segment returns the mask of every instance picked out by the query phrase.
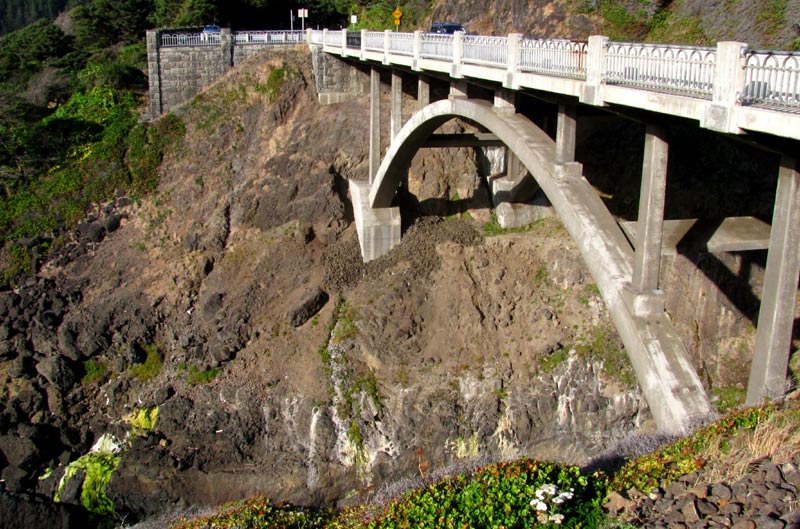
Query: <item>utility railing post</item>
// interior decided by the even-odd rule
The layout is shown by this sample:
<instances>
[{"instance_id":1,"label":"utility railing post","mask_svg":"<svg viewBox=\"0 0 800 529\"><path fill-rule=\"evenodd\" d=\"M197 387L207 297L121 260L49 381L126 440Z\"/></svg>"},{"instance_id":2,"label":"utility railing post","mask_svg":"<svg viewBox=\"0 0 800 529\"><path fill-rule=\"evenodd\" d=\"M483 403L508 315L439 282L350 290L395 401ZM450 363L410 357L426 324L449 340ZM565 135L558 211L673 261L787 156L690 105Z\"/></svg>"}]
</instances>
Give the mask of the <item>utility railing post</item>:
<instances>
[{"instance_id":1,"label":"utility railing post","mask_svg":"<svg viewBox=\"0 0 800 529\"><path fill-rule=\"evenodd\" d=\"M369 148L369 183L372 184L380 165L381 152L380 145L380 73L378 69L373 67L370 72L370 125Z\"/></svg>"},{"instance_id":2,"label":"utility railing post","mask_svg":"<svg viewBox=\"0 0 800 529\"><path fill-rule=\"evenodd\" d=\"M464 32L460 31L456 31L453 35L452 45L453 43L452 56L451 77L456 78L462 78L461 71L461 67L463 55L463 42Z\"/></svg>"},{"instance_id":3,"label":"utility railing post","mask_svg":"<svg viewBox=\"0 0 800 529\"><path fill-rule=\"evenodd\" d=\"M755 405L765 398L780 398L784 393L797 298L798 280L800 273L800 167L798 159L784 155L781 159L762 296L757 325L755 346L747 392L746 404Z\"/></svg>"},{"instance_id":4,"label":"utility railing post","mask_svg":"<svg viewBox=\"0 0 800 529\"><path fill-rule=\"evenodd\" d=\"M503 87L515 90L519 88L516 78L520 54L522 35L517 33L512 33L508 35L507 42L507 63L506 76L503 82Z\"/></svg>"},{"instance_id":5,"label":"utility railing post","mask_svg":"<svg viewBox=\"0 0 800 529\"><path fill-rule=\"evenodd\" d=\"M347 30L342 28L341 33L341 56L345 58L348 54L347 37Z\"/></svg>"},{"instance_id":6,"label":"utility railing post","mask_svg":"<svg viewBox=\"0 0 800 529\"><path fill-rule=\"evenodd\" d=\"M360 32L361 39L360 44L360 52L359 57L362 61L366 60L366 51L367 33L367 29L362 29Z\"/></svg>"},{"instance_id":7,"label":"utility railing post","mask_svg":"<svg viewBox=\"0 0 800 529\"><path fill-rule=\"evenodd\" d=\"M390 52L390 48L391 30L384 30L384 51L383 64L389 64L390 62L389 56Z\"/></svg>"},{"instance_id":8,"label":"utility railing post","mask_svg":"<svg viewBox=\"0 0 800 529\"><path fill-rule=\"evenodd\" d=\"M421 70L420 64L422 43L421 42L422 32L418 30L414 32L412 47L413 53L412 66L412 70L417 71Z\"/></svg>"},{"instance_id":9,"label":"utility railing post","mask_svg":"<svg viewBox=\"0 0 800 529\"><path fill-rule=\"evenodd\" d=\"M603 86L604 76L606 69L606 50L609 39L605 36L590 36L588 40L587 52L586 79L580 99L581 102L597 106L602 106L604 101Z\"/></svg>"},{"instance_id":10,"label":"utility railing post","mask_svg":"<svg viewBox=\"0 0 800 529\"><path fill-rule=\"evenodd\" d=\"M400 71L393 69L391 75L391 110L390 121L391 139L393 140L398 134L402 126L402 76Z\"/></svg>"},{"instance_id":11,"label":"utility railing post","mask_svg":"<svg viewBox=\"0 0 800 529\"><path fill-rule=\"evenodd\" d=\"M739 99L744 90L744 70L745 60L743 51L747 48L747 44L739 42L718 42L717 48L713 82L712 103L708 106L701 126L720 132L733 133L739 132L736 122L735 110L739 103Z\"/></svg>"},{"instance_id":12,"label":"utility railing post","mask_svg":"<svg viewBox=\"0 0 800 529\"><path fill-rule=\"evenodd\" d=\"M322 47L325 52L329 51L327 48L327 35L329 31L327 28L323 28L322 33Z\"/></svg>"}]
</instances>

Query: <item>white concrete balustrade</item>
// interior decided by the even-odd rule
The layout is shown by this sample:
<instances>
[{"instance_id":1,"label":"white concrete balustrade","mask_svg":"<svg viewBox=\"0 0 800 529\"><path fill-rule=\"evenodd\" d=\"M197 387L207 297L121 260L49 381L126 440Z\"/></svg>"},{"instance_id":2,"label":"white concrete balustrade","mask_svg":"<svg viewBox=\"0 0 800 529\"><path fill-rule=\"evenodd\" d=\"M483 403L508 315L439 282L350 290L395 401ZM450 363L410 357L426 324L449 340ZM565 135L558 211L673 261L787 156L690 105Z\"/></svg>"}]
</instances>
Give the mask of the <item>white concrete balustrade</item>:
<instances>
[{"instance_id":1,"label":"white concrete balustrade","mask_svg":"<svg viewBox=\"0 0 800 529\"><path fill-rule=\"evenodd\" d=\"M606 37L591 37L588 42L563 39L523 39L521 35L495 36L429 34L420 31L409 33L362 31L346 38L346 31L308 30L308 43L324 46L324 52L410 68L415 71L441 72L455 78L473 78L501 83L505 88L539 90L576 97L583 103L595 105L616 104L698 120L703 127L726 133L739 133L749 130L800 139L800 53L750 50L744 43L722 42L716 47L701 47L609 42Z\"/></svg>"}]
</instances>

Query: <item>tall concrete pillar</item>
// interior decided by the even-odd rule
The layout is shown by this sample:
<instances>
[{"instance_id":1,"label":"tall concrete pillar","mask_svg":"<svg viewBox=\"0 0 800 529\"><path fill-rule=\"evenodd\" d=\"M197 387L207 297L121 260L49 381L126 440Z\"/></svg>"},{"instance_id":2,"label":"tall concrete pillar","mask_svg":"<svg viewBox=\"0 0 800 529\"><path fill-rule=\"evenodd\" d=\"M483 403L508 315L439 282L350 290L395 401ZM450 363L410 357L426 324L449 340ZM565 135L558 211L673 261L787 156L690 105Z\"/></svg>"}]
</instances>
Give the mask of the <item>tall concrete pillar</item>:
<instances>
[{"instance_id":1,"label":"tall concrete pillar","mask_svg":"<svg viewBox=\"0 0 800 529\"><path fill-rule=\"evenodd\" d=\"M556 138L556 162L561 164L575 162L575 154L577 123L577 106L573 105L559 104Z\"/></svg>"},{"instance_id":2,"label":"tall concrete pillar","mask_svg":"<svg viewBox=\"0 0 800 529\"><path fill-rule=\"evenodd\" d=\"M369 152L369 183L372 184L380 165L381 154L380 143L380 73L378 69L373 67L370 72L370 129Z\"/></svg>"},{"instance_id":3,"label":"tall concrete pillar","mask_svg":"<svg viewBox=\"0 0 800 529\"><path fill-rule=\"evenodd\" d=\"M162 96L161 91L161 75L159 45L159 38L160 32L157 30L148 30L146 34L147 52L149 87L149 117L152 119L159 117L163 112Z\"/></svg>"},{"instance_id":4,"label":"tall concrete pillar","mask_svg":"<svg viewBox=\"0 0 800 529\"><path fill-rule=\"evenodd\" d=\"M423 75L419 75L418 80L418 109L421 109L430 104L430 80L427 76Z\"/></svg>"},{"instance_id":5,"label":"tall concrete pillar","mask_svg":"<svg viewBox=\"0 0 800 529\"><path fill-rule=\"evenodd\" d=\"M747 405L756 404L765 398L774 398L782 396L784 392L793 327L800 269L800 167L796 158L783 156L781 160L762 297L757 326L755 347L748 386Z\"/></svg>"},{"instance_id":6,"label":"tall concrete pillar","mask_svg":"<svg viewBox=\"0 0 800 529\"><path fill-rule=\"evenodd\" d=\"M392 70L391 79L391 103L390 124L391 136L392 140L396 137L403 125L402 110L402 74L397 70Z\"/></svg>"},{"instance_id":7,"label":"tall concrete pillar","mask_svg":"<svg viewBox=\"0 0 800 529\"><path fill-rule=\"evenodd\" d=\"M656 125L647 125L646 131L642 179L639 204L637 242L635 250L632 283L634 292L641 293L657 290L660 266L668 157L668 145L665 131Z\"/></svg>"},{"instance_id":8,"label":"tall concrete pillar","mask_svg":"<svg viewBox=\"0 0 800 529\"><path fill-rule=\"evenodd\" d=\"M230 28L221 28L220 35L220 41L222 57L222 69L223 73L229 71L234 65L234 59L233 40Z\"/></svg>"}]
</instances>

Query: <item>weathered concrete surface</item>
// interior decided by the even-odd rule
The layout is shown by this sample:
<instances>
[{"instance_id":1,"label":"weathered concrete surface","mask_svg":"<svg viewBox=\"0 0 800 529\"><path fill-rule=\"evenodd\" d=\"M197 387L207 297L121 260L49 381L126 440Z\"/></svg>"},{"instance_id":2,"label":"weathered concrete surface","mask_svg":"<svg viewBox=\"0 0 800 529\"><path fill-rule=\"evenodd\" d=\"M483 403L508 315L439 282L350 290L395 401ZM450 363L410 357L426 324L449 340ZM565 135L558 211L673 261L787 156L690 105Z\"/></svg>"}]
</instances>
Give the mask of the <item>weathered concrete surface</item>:
<instances>
[{"instance_id":1,"label":"weathered concrete surface","mask_svg":"<svg viewBox=\"0 0 800 529\"><path fill-rule=\"evenodd\" d=\"M383 160L370 192L370 204L373 209L388 208L415 152L440 125L455 117L463 117L485 127L500 138L521 160L538 182L576 243L611 313L657 423L662 430L683 431L693 419L710 413L710 404L696 372L686 357L685 351L670 321L663 312L646 318L635 315L623 299L632 275L633 252L623 233L590 184L583 178L561 177L556 160L555 142L522 115L498 115L489 102L452 97L427 106L411 118L399 133Z\"/></svg>"},{"instance_id":2,"label":"weathered concrete surface","mask_svg":"<svg viewBox=\"0 0 800 529\"><path fill-rule=\"evenodd\" d=\"M401 217L398 207L375 209L369 207L368 196L370 184L363 181L351 180L349 184L351 200L353 204L354 218L358 234L362 257L366 263L389 252L389 250L400 242Z\"/></svg>"}]
</instances>

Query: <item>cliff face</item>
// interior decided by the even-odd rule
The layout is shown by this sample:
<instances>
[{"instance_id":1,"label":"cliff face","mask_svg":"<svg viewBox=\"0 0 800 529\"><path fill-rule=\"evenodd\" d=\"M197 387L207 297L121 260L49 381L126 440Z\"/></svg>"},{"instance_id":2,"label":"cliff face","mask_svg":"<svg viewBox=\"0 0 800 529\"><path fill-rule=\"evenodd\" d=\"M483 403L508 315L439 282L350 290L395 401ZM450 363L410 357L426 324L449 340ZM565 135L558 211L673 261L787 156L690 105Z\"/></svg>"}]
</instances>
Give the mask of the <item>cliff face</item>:
<instances>
[{"instance_id":1,"label":"cliff face","mask_svg":"<svg viewBox=\"0 0 800 529\"><path fill-rule=\"evenodd\" d=\"M469 32L488 35L504 35L514 32L533 38L561 38L584 39L591 35L608 35L612 40L654 42L680 44L713 45L718 41L736 40L761 49L798 49L800 45L800 2L753 2L745 0L595 0L493 0L486 2L472 2L468 0L438 0L433 7L431 19L437 21L452 21L464 24Z\"/></svg>"}]
</instances>

